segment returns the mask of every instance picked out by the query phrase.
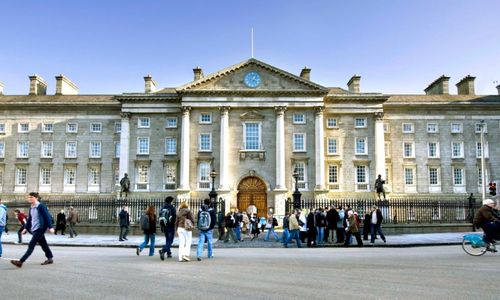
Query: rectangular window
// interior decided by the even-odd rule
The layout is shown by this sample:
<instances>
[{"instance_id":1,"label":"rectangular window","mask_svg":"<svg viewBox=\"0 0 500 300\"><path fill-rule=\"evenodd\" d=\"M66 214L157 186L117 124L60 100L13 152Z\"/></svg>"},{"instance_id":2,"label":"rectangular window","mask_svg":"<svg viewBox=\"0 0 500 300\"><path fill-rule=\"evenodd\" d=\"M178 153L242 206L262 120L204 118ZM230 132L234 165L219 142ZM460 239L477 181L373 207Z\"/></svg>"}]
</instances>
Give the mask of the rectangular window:
<instances>
[{"instance_id":1,"label":"rectangular window","mask_svg":"<svg viewBox=\"0 0 500 300\"><path fill-rule=\"evenodd\" d=\"M294 133L293 136L293 151L296 152L305 152L306 150L306 134L304 133Z\"/></svg>"},{"instance_id":2,"label":"rectangular window","mask_svg":"<svg viewBox=\"0 0 500 300\"><path fill-rule=\"evenodd\" d=\"M149 149L150 141L149 137L138 137L137 140L137 154L140 155L148 155L149 153Z\"/></svg>"},{"instance_id":3,"label":"rectangular window","mask_svg":"<svg viewBox=\"0 0 500 300\"><path fill-rule=\"evenodd\" d=\"M17 153L17 157L20 158L28 158L29 156L29 142L27 141L21 141L23 142L18 142Z\"/></svg>"},{"instance_id":4,"label":"rectangular window","mask_svg":"<svg viewBox=\"0 0 500 300\"><path fill-rule=\"evenodd\" d=\"M260 123L249 122L245 122L247 123L244 123L244 149L247 150L260 150L261 148L261 134Z\"/></svg>"},{"instance_id":5,"label":"rectangular window","mask_svg":"<svg viewBox=\"0 0 500 300\"><path fill-rule=\"evenodd\" d=\"M164 168L165 172L165 176L164 181L165 182L164 189L169 190L174 190L176 187L176 168L175 164L166 164Z\"/></svg>"},{"instance_id":6,"label":"rectangular window","mask_svg":"<svg viewBox=\"0 0 500 300\"><path fill-rule=\"evenodd\" d=\"M198 183L198 187L199 189L203 189L205 190L210 189L211 184L210 183L210 163L206 162L201 162L199 166Z\"/></svg>"},{"instance_id":7,"label":"rectangular window","mask_svg":"<svg viewBox=\"0 0 500 300\"><path fill-rule=\"evenodd\" d=\"M367 146L367 138L356 138L355 141L355 154L358 155L367 155L368 151Z\"/></svg>"},{"instance_id":8,"label":"rectangular window","mask_svg":"<svg viewBox=\"0 0 500 300\"><path fill-rule=\"evenodd\" d=\"M367 119L365 118L355 118L355 128L366 128L367 126Z\"/></svg>"},{"instance_id":9,"label":"rectangular window","mask_svg":"<svg viewBox=\"0 0 500 300\"><path fill-rule=\"evenodd\" d=\"M414 185L414 168L404 168L404 179L405 185Z\"/></svg>"},{"instance_id":10,"label":"rectangular window","mask_svg":"<svg viewBox=\"0 0 500 300\"><path fill-rule=\"evenodd\" d=\"M166 119L165 127L168 128L177 128L177 118L174 118L170 117Z\"/></svg>"},{"instance_id":11,"label":"rectangular window","mask_svg":"<svg viewBox=\"0 0 500 300\"><path fill-rule=\"evenodd\" d=\"M201 113L200 116L199 123L202 124L211 124L212 122L212 117L211 113Z\"/></svg>"},{"instance_id":12,"label":"rectangular window","mask_svg":"<svg viewBox=\"0 0 500 300\"><path fill-rule=\"evenodd\" d=\"M18 128L18 132L21 133L28 133L29 131L29 123L19 123Z\"/></svg>"},{"instance_id":13,"label":"rectangular window","mask_svg":"<svg viewBox=\"0 0 500 300\"><path fill-rule=\"evenodd\" d=\"M451 133L462 133L462 123L451 123Z\"/></svg>"},{"instance_id":14,"label":"rectangular window","mask_svg":"<svg viewBox=\"0 0 500 300\"><path fill-rule=\"evenodd\" d=\"M114 150L115 156L115 158L119 158L120 156L121 147L120 146L120 142L115 142L115 148L114 146L115 152Z\"/></svg>"},{"instance_id":15,"label":"rectangular window","mask_svg":"<svg viewBox=\"0 0 500 300\"><path fill-rule=\"evenodd\" d=\"M211 134L209 133L200 133L199 138L199 151L211 151Z\"/></svg>"},{"instance_id":16,"label":"rectangular window","mask_svg":"<svg viewBox=\"0 0 500 300\"><path fill-rule=\"evenodd\" d=\"M403 123L402 126L403 130L403 133L413 133L414 131L413 123Z\"/></svg>"},{"instance_id":17,"label":"rectangular window","mask_svg":"<svg viewBox=\"0 0 500 300\"><path fill-rule=\"evenodd\" d=\"M16 170L16 185L26 185L27 183L27 167L18 167Z\"/></svg>"},{"instance_id":18,"label":"rectangular window","mask_svg":"<svg viewBox=\"0 0 500 300\"><path fill-rule=\"evenodd\" d=\"M76 168L72 167L66 167L64 171L64 185L75 185L76 183Z\"/></svg>"},{"instance_id":19,"label":"rectangular window","mask_svg":"<svg viewBox=\"0 0 500 300\"><path fill-rule=\"evenodd\" d=\"M121 133L121 122L115 122L114 125L114 132L117 133Z\"/></svg>"},{"instance_id":20,"label":"rectangular window","mask_svg":"<svg viewBox=\"0 0 500 300\"><path fill-rule=\"evenodd\" d=\"M77 156L77 142L75 141L70 141L65 143L65 157L68 158L76 158Z\"/></svg>"},{"instance_id":21,"label":"rectangular window","mask_svg":"<svg viewBox=\"0 0 500 300\"><path fill-rule=\"evenodd\" d=\"M438 131L438 124L436 123L428 123L427 126L427 132L430 133L437 133Z\"/></svg>"},{"instance_id":22,"label":"rectangular window","mask_svg":"<svg viewBox=\"0 0 500 300\"><path fill-rule=\"evenodd\" d=\"M328 118L327 121L327 128L336 128L338 127L338 123L337 118Z\"/></svg>"},{"instance_id":23,"label":"rectangular window","mask_svg":"<svg viewBox=\"0 0 500 300\"><path fill-rule=\"evenodd\" d=\"M52 157L53 149L53 142L51 141L42 141L41 144L41 157L44 158L50 158Z\"/></svg>"},{"instance_id":24,"label":"rectangular window","mask_svg":"<svg viewBox=\"0 0 500 300\"><path fill-rule=\"evenodd\" d=\"M481 133L481 126L483 126L483 132L486 133L487 133L487 123L475 123L475 133Z\"/></svg>"},{"instance_id":25,"label":"rectangular window","mask_svg":"<svg viewBox=\"0 0 500 300\"><path fill-rule=\"evenodd\" d=\"M413 158L414 156L414 143L412 142L404 142L403 147L404 145L403 157L408 158Z\"/></svg>"},{"instance_id":26,"label":"rectangular window","mask_svg":"<svg viewBox=\"0 0 500 300\"><path fill-rule=\"evenodd\" d=\"M429 167L429 185L439 185L439 169L435 167Z\"/></svg>"},{"instance_id":27,"label":"rectangular window","mask_svg":"<svg viewBox=\"0 0 500 300\"><path fill-rule=\"evenodd\" d=\"M476 158L481 158L482 152L482 147L481 142L476 142ZM485 142L484 147L484 156L485 158L489 157L488 152L488 142Z\"/></svg>"},{"instance_id":28,"label":"rectangular window","mask_svg":"<svg viewBox=\"0 0 500 300\"><path fill-rule=\"evenodd\" d=\"M5 134L5 123L0 123L0 134Z\"/></svg>"},{"instance_id":29,"label":"rectangular window","mask_svg":"<svg viewBox=\"0 0 500 300\"><path fill-rule=\"evenodd\" d=\"M464 154L464 146L463 142L452 142L452 158L462 158L464 157L463 152Z\"/></svg>"},{"instance_id":30,"label":"rectangular window","mask_svg":"<svg viewBox=\"0 0 500 300\"><path fill-rule=\"evenodd\" d=\"M67 123L66 128L66 132L69 133L77 133L78 129L78 124L76 123Z\"/></svg>"},{"instance_id":31,"label":"rectangular window","mask_svg":"<svg viewBox=\"0 0 500 300\"><path fill-rule=\"evenodd\" d=\"M300 113L294 113L293 116L293 124L305 124L306 122L305 115Z\"/></svg>"},{"instance_id":32,"label":"rectangular window","mask_svg":"<svg viewBox=\"0 0 500 300\"><path fill-rule=\"evenodd\" d=\"M138 128L150 128L150 118L146 117L142 117L138 119Z\"/></svg>"},{"instance_id":33,"label":"rectangular window","mask_svg":"<svg viewBox=\"0 0 500 300\"><path fill-rule=\"evenodd\" d=\"M306 167L306 166L305 162L296 162L294 168L294 172L297 172L298 174L297 184L299 189L307 189Z\"/></svg>"},{"instance_id":34,"label":"rectangular window","mask_svg":"<svg viewBox=\"0 0 500 300\"><path fill-rule=\"evenodd\" d=\"M89 185L96 186L98 186L100 182L100 168L96 166L91 166L89 169Z\"/></svg>"},{"instance_id":35,"label":"rectangular window","mask_svg":"<svg viewBox=\"0 0 500 300\"><path fill-rule=\"evenodd\" d=\"M431 158L438 158L439 156L439 144L436 142L429 142L428 145L428 157Z\"/></svg>"},{"instance_id":36,"label":"rectangular window","mask_svg":"<svg viewBox=\"0 0 500 300\"><path fill-rule=\"evenodd\" d=\"M0 158L4 158L5 156L5 143L4 141L0 141Z\"/></svg>"},{"instance_id":37,"label":"rectangular window","mask_svg":"<svg viewBox=\"0 0 500 300\"><path fill-rule=\"evenodd\" d=\"M339 188L339 169L338 165L329 165L328 168L328 179L329 189L333 189L338 190Z\"/></svg>"},{"instance_id":38,"label":"rectangular window","mask_svg":"<svg viewBox=\"0 0 500 300\"><path fill-rule=\"evenodd\" d=\"M368 173L367 166L363 165L357 165L356 168L356 189L359 190L368 190Z\"/></svg>"},{"instance_id":39,"label":"rectangular window","mask_svg":"<svg viewBox=\"0 0 500 300\"><path fill-rule=\"evenodd\" d=\"M463 168L455 167L453 169L453 185L460 186L464 185L463 178L464 180L464 170Z\"/></svg>"},{"instance_id":40,"label":"rectangular window","mask_svg":"<svg viewBox=\"0 0 500 300\"><path fill-rule=\"evenodd\" d=\"M148 189L149 179L149 165L144 164L137 166L137 190L146 190Z\"/></svg>"},{"instance_id":41,"label":"rectangular window","mask_svg":"<svg viewBox=\"0 0 500 300\"><path fill-rule=\"evenodd\" d=\"M102 131L102 123L98 122L94 122L96 123L91 123L90 126L90 132L97 133L101 133Z\"/></svg>"},{"instance_id":42,"label":"rectangular window","mask_svg":"<svg viewBox=\"0 0 500 300\"><path fill-rule=\"evenodd\" d=\"M100 158L101 156L101 142L90 142L90 158Z\"/></svg>"},{"instance_id":43,"label":"rectangular window","mask_svg":"<svg viewBox=\"0 0 500 300\"><path fill-rule=\"evenodd\" d=\"M42 132L47 133L52 133L54 128L54 125L51 123L43 123L42 126Z\"/></svg>"},{"instance_id":44,"label":"rectangular window","mask_svg":"<svg viewBox=\"0 0 500 300\"><path fill-rule=\"evenodd\" d=\"M165 154L170 155L174 155L176 154L177 146L177 142L176 138L166 138L165 141Z\"/></svg>"},{"instance_id":45,"label":"rectangular window","mask_svg":"<svg viewBox=\"0 0 500 300\"><path fill-rule=\"evenodd\" d=\"M51 185L51 168L46 167L42 167L40 170L40 184L43 185Z\"/></svg>"},{"instance_id":46,"label":"rectangular window","mask_svg":"<svg viewBox=\"0 0 500 300\"><path fill-rule=\"evenodd\" d=\"M327 141L327 151L328 155L334 155L338 154L338 143L337 138L328 138Z\"/></svg>"}]
</instances>

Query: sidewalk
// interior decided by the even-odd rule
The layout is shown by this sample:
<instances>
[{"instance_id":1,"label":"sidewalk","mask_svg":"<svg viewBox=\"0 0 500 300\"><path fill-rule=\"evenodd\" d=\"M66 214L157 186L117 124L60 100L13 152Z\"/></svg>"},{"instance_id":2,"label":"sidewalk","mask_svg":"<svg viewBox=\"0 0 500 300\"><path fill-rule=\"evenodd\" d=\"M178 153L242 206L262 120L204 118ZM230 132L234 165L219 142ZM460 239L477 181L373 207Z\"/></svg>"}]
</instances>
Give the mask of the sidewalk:
<instances>
[{"instance_id":1,"label":"sidewalk","mask_svg":"<svg viewBox=\"0 0 500 300\"><path fill-rule=\"evenodd\" d=\"M464 232L462 233L433 233L392 235L386 236L387 243L383 243L379 238L375 242L374 247L406 247L429 246L456 245L461 244L463 235L470 232ZM46 236L49 245L60 246L101 247L135 247L143 241L143 236L129 236L127 241L119 242L117 236L107 235L91 235L85 234L79 235L75 238L69 238L69 234L64 236L47 233ZM282 242L277 242L272 238L267 242L263 240L264 236L262 233L258 239L252 240L246 237L243 242L235 243L231 241L227 243L214 239L213 242L214 248L279 248L283 247ZM14 244L17 240L17 231L9 231L10 234L2 233L2 244ZM165 239L162 233L156 235L156 247L160 247L165 243ZM31 238L30 234L23 235L23 244L26 245ZM198 241L198 237L193 235L193 246L197 245ZM325 244L324 247L338 247L341 245L335 244ZM178 238L175 237L173 246L178 247ZM371 247L368 241L363 241L365 246ZM291 243L289 247L295 247L295 243ZM482 234L482 231L475 234Z\"/></svg>"}]
</instances>

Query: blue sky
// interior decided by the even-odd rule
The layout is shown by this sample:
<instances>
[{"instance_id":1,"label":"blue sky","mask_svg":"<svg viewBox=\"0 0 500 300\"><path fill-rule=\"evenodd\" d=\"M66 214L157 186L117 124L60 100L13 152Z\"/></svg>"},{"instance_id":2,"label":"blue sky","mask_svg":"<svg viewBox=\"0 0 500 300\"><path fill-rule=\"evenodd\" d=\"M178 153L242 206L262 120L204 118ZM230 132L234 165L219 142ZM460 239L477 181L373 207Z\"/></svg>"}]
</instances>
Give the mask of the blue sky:
<instances>
[{"instance_id":1,"label":"blue sky","mask_svg":"<svg viewBox=\"0 0 500 300\"><path fill-rule=\"evenodd\" d=\"M263 0L241 1L234 0L152 1L77 0L73 1L3 1L0 6L0 80L5 86L4 93L9 95L28 94L29 87L28 76L37 73L49 83L48 94L55 92L55 75L64 74L79 86L81 94L112 94L126 92L142 92L144 88L143 75L151 74L159 87L175 87L192 81L192 67L200 66L207 75L251 57L250 30L254 28L254 48L255 58L297 75L305 65L312 69L311 80L324 86L346 88L347 82L353 74L361 75L361 92L422 94L427 85L443 74L451 77L449 93L456 94L455 84L466 75L476 76L476 94L498 94L493 81L500 81L500 1L440 0L395 1L329 1Z\"/></svg>"}]
</instances>

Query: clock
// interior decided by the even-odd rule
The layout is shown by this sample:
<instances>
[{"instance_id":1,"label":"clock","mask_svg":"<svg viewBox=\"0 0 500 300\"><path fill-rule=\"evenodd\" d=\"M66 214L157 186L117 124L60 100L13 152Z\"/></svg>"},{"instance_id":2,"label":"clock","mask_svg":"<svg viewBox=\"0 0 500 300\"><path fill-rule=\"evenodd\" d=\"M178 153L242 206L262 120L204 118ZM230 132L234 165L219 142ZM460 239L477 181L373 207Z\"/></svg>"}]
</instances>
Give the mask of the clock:
<instances>
[{"instance_id":1,"label":"clock","mask_svg":"<svg viewBox=\"0 0 500 300\"><path fill-rule=\"evenodd\" d=\"M249 71L244 77L244 82L246 86L252 88L256 88L261 82L261 78L259 73L255 71Z\"/></svg>"}]
</instances>

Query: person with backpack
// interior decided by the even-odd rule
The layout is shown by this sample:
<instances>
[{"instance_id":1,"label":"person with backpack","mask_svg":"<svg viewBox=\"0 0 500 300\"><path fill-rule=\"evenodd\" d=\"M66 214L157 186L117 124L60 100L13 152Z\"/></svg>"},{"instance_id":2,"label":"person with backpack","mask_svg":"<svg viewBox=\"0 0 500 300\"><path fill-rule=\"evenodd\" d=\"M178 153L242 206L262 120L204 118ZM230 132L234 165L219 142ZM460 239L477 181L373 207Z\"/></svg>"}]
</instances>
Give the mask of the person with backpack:
<instances>
[{"instance_id":1,"label":"person with backpack","mask_svg":"<svg viewBox=\"0 0 500 300\"><path fill-rule=\"evenodd\" d=\"M154 254L155 243L156 227L156 219L157 219L155 206L151 205L145 212L145 213L140 219L140 226L144 233L144 239L143 243L139 244L136 250L136 254L139 255L140 253L146 246L150 241L149 252L149 256L153 256Z\"/></svg>"},{"instance_id":2,"label":"person with backpack","mask_svg":"<svg viewBox=\"0 0 500 300\"><path fill-rule=\"evenodd\" d=\"M174 239L175 233L176 211L175 207L172 204L174 198L170 196L167 196L164 201L164 205L160 211L159 216L159 221L161 230L165 236L165 245L159 251L161 261L165 259L165 254L167 254L167 258L172 258L171 247Z\"/></svg>"},{"instance_id":3,"label":"person with backpack","mask_svg":"<svg viewBox=\"0 0 500 300\"><path fill-rule=\"evenodd\" d=\"M278 226L278 222L276 218L271 214L269 214L267 219L266 222L266 227L265 227L267 231L265 236L264 241L269 241L270 235L272 234L277 242L279 242L279 238L278 234L274 231L275 226Z\"/></svg>"},{"instance_id":4,"label":"person with backpack","mask_svg":"<svg viewBox=\"0 0 500 300\"><path fill-rule=\"evenodd\" d=\"M207 241L208 259L213 258L212 248L213 228L215 227L216 219L216 215L213 207L209 207L210 199L205 199L203 204L198 212L198 221L199 237L197 249L197 260L201 262L201 257L205 241Z\"/></svg>"}]
</instances>

